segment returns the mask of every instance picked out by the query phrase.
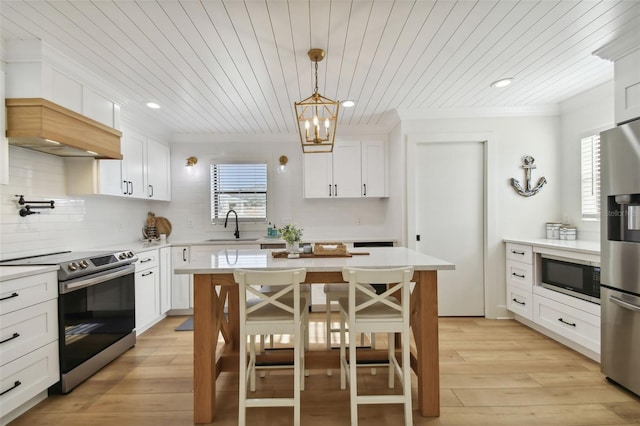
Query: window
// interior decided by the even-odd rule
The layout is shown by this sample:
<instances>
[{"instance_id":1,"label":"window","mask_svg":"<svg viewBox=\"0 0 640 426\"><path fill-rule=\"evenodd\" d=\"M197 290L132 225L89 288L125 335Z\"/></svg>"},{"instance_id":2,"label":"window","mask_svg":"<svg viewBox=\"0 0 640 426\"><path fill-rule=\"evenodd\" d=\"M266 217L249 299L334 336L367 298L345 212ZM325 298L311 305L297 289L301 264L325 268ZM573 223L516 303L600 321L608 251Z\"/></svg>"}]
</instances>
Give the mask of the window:
<instances>
[{"instance_id":1,"label":"window","mask_svg":"<svg viewBox=\"0 0 640 426\"><path fill-rule=\"evenodd\" d=\"M597 220L600 216L600 138L598 133L581 139L581 182L582 218L589 220Z\"/></svg>"},{"instance_id":2,"label":"window","mask_svg":"<svg viewBox=\"0 0 640 426\"><path fill-rule=\"evenodd\" d=\"M211 193L211 220L214 225L223 223L229 210L233 210L237 213L239 221L246 222L267 222L267 163L225 163L223 164L211 164L210 169Z\"/></svg>"}]
</instances>

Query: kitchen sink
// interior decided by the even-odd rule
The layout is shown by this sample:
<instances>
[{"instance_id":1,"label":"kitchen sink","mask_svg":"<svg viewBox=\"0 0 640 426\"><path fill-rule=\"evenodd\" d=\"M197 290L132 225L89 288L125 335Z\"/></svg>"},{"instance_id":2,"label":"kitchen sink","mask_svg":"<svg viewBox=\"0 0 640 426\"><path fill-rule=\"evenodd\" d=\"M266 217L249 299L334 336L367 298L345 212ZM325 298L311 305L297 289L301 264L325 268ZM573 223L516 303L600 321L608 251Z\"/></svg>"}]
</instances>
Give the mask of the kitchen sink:
<instances>
[{"instance_id":1,"label":"kitchen sink","mask_svg":"<svg viewBox=\"0 0 640 426\"><path fill-rule=\"evenodd\" d=\"M252 237L254 238L217 238L205 240L205 242L225 243L242 242L250 242L259 240L261 238Z\"/></svg>"}]
</instances>

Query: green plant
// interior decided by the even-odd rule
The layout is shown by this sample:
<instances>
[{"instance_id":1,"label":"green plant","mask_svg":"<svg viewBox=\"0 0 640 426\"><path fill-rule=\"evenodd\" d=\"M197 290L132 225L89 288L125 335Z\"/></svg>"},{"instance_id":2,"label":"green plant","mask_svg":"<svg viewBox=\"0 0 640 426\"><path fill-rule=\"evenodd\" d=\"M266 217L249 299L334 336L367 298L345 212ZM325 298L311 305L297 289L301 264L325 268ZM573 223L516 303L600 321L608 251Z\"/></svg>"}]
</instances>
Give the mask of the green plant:
<instances>
[{"instance_id":1,"label":"green plant","mask_svg":"<svg viewBox=\"0 0 640 426\"><path fill-rule=\"evenodd\" d=\"M288 224L278 229L278 230L281 235L283 240L284 240L288 243L292 243L297 241L301 241L302 235L302 229L298 229L295 225Z\"/></svg>"}]
</instances>

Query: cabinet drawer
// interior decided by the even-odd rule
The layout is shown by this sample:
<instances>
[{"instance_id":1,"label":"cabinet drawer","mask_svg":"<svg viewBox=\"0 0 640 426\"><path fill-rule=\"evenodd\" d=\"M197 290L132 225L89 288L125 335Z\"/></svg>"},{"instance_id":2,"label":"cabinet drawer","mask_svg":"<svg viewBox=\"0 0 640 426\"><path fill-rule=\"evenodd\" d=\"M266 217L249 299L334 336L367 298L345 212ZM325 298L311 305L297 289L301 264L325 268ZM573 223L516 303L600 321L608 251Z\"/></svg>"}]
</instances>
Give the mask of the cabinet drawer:
<instances>
[{"instance_id":1,"label":"cabinet drawer","mask_svg":"<svg viewBox=\"0 0 640 426\"><path fill-rule=\"evenodd\" d=\"M58 289L57 272L53 271L46 273L28 276L0 282L0 300L0 314L4 314L52 299L57 299L58 295Z\"/></svg>"},{"instance_id":2,"label":"cabinet drawer","mask_svg":"<svg viewBox=\"0 0 640 426\"><path fill-rule=\"evenodd\" d=\"M1 366L44 345L57 340L58 336L57 326L58 322L57 315L57 300L53 299L45 302L3 315L0 318L1 323L0 330L0 364Z\"/></svg>"},{"instance_id":3,"label":"cabinet drawer","mask_svg":"<svg viewBox=\"0 0 640 426\"><path fill-rule=\"evenodd\" d=\"M137 253L138 259L135 264L136 272L142 271L150 268L159 267L159 252L156 248L156 250L146 251Z\"/></svg>"},{"instance_id":4,"label":"cabinet drawer","mask_svg":"<svg viewBox=\"0 0 640 426\"><path fill-rule=\"evenodd\" d=\"M531 293L533 286L533 282L532 273L533 269L531 264L529 264L508 260L506 269L507 273L506 279L506 283L520 288Z\"/></svg>"},{"instance_id":5,"label":"cabinet drawer","mask_svg":"<svg viewBox=\"0 0 640 426\"><path fill-rule=\"evenodd\" d=\"M532 246L519 244L507 243L506 246L506 256L507 260L513 260L529 264L533 264L533 253Z\"/></svg>"},{"instance_id":6,"label":"cabinet drawer","mask_svg":"<svg viewBox=\"0 0 640 426\"><path fill-rule=\"evenodd\" d=\"M534 321L550 330L571 340L599 354L600 352L600 317L560 303L542 296L535 295L534 302Z\"/></svg>"},{"instance_id":7,"label":"cabinet drawer","mask_svg":"<svg viewBox=\"0 0 640 426\"><path fill-rule=\"evenodd\" d=\"M59 381L58 341L55 341L30 353L0 367L0 392L5 392L0 398L0 416L4 416L38 394Z\"/></svg>"},{"instance_id":8,"label":"cabinet drawer","mask_svg":"<svg viewBox=\"0 0 640 426\"><path fill-rule=\"evenodd\" d=\"M518 287L507 285L507 309L530 320L533 320L533 297L531 292L524 291Z\"/></svg>"}]
</instances>

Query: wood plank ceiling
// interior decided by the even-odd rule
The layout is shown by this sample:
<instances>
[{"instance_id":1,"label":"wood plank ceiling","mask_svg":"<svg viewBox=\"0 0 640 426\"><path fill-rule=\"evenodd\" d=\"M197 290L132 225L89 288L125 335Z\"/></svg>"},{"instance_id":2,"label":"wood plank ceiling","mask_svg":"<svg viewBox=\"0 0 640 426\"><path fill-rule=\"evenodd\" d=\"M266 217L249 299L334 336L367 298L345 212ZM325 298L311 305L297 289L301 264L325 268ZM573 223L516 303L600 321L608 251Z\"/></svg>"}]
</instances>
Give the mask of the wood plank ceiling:
<instances>
[{"instance_id":1,"label":"wood plank ceiling","mask_svg":"<svg viewBox=\"0 0 640 426\"><path fill-rule=\"evenodd\" d=\"M357 0L223 0L194 1L152 0L76 1L0 1L2 39L40 39L88 69L126 95L125 108L156 118L174 133L284 134L296 132L293 103L309 96L313 90L313 65L306 55L310 48L324 48L328 54L319 67L319 93L335 100L355 99L356 107L342 110L340 126L385 127L395 118L394 110L422 113L457 109L535 107L555 104L613 78L612 64L591 53L620 34L640 29L640 2L634 0L608 1L505 0L501 1ZM514 77L514 83L506 89L489 88L490 83L504 77ZM162 105L159 111L147 111L144 104L152 100Z\"/></svg>"}]
</instances>

